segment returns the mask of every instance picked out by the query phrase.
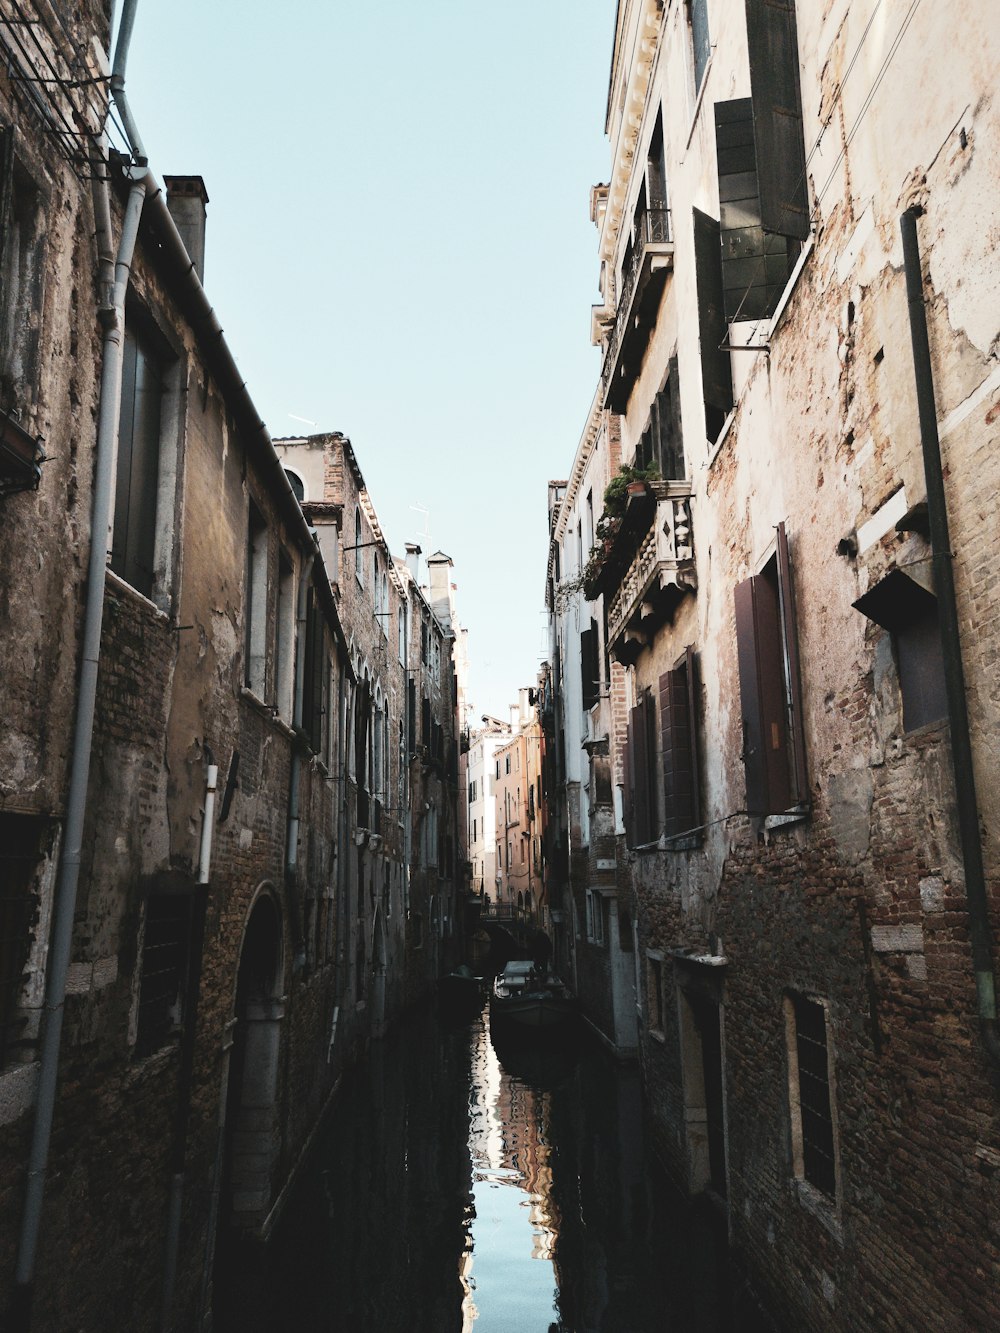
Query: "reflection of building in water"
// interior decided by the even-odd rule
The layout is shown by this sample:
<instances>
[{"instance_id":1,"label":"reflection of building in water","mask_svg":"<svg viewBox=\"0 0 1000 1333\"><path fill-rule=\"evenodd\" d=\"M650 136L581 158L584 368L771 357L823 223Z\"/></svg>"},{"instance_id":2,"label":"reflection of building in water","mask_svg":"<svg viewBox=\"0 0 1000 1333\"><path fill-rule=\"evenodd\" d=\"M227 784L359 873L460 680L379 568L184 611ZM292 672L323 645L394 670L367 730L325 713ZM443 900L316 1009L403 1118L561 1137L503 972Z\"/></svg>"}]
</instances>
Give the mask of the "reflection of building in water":
<instances>
[{"instance_id":1,"label":"reflection of building in water","mask_svg":"<svg viewBox=\"0 0 1000 1333\"><path fill-rule=\"evenodd\" d=\"M526 1211L532 1234L531 1258L551 1262L558 1230L558 1214L553 1205L549 1141L547 1131L549 1112L549 1096L508 1074L499 1063L486 1026L477 1027L473 1037L469 1144L474 1183L490 1186L510 1186L526 1196ZM460 1277L465 1294L463 1305L463 1330L469 1330L479 1315L475 1302L476 1282L472 1272L477 1258L475 1235L471 1233L460 1263Z\"/></svg>"}]
</instances>

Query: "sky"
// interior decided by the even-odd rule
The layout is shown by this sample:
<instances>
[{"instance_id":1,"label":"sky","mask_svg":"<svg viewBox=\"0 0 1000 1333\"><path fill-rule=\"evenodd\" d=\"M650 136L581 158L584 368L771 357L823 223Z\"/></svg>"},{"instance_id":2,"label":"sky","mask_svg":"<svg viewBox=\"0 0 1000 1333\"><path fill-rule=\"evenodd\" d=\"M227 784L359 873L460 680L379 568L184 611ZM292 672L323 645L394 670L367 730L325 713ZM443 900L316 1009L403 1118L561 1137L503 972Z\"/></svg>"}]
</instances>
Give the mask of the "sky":
<instances>
[{"instance_id":1,"label":"sky","mask_svg":"<svg viewBox=\"0 0 1000 1333\"><path fill-rule=\"evenodd\" d=\"M468 629L473 716L504 713L520 686L533 684L545 651L546 482L568 475L599 376L598 351L589 344L590 305L598 300L597 234L589 218L589 187L607 177L610 151L603 133L615 0L510 0L486 7L467 0L287 0L279 5L250 0L140 0L127 76L130 103L155 174L201 174L209 195L204 284L256 405L274 437L338 429L350 437L390 546L400 556L407 540L452 556L459 618Z\"/></svg>"}]
</instances>

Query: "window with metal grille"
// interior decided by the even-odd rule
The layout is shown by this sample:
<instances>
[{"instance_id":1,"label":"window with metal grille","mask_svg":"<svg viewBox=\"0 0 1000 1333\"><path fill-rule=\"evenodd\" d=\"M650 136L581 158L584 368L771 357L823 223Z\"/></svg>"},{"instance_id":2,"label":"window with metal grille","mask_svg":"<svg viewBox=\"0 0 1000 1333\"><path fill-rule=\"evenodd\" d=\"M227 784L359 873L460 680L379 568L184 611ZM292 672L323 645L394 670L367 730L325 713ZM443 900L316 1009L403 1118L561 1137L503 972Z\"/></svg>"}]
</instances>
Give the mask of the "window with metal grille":
<instances>
[{"instance_id":1,"label":"window with metal grille","mask_svg":"<svg viewBox=\"0 0 1000 1333\"><path fill-rule=\"evenodd\" d=\"M827 1009L821 1002L799 995L789 997L788 1023L790 1076L789 1085L791 1105L793 1150L795 1174L833 1199L836 1195L835 1134L831 1093L830 1059Z\"/></svg>"},{"instance_id":2,"label":"window with metal grille","mask_svg":"<svg viewBox=\"0 0 1000 1333\"><path fill-rule=\"evenodd\" d=\"M111 565L113 571L146 596L153 593L157 508L160 471L161 404L164 390L164 361L145 332L127 323L124 338L121 401Z\"/></svg>"},{"instance_id":3,"label":"window with metal grille","mask_svg":"<svg viewBox=\"0 0 1000 1333\"><path fill-rule=\"evenodd\" d=\"M151 894L146 903L141 964L141 974L135 1048L136 1058L148 1056L165 1045L182 1020L182 1002L188 964L191 917L191 899L186 893Z\"/></svg>"},{"instance_id":4,"label":"window with metal grille","mask_svg":"<svg viewBox=\"0 0 1000 1333\"><path fill-rule=\"evenodd\" d=\"M24 1034L25 1020L20 1005L38 906L36 875L41 856L40 849L41 826L38 817L6 813L0 815L0 1069L16 1056Z\"/></svg>"}]
</instances>

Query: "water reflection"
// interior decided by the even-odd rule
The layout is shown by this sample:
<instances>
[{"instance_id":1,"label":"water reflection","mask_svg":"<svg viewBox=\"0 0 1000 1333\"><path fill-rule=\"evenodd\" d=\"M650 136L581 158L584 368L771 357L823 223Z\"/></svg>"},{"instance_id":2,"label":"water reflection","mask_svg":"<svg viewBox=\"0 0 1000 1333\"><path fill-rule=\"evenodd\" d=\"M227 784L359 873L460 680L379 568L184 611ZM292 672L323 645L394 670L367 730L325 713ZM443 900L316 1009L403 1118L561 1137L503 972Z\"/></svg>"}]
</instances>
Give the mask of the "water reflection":
<instances>
[{"instance_id":1,"label":"water reflection","mask_svg":"<svg viewBox=\"0 0 1000 1333\"><path fill-rule=\"evenodd\" d=\"M348 1079L313 1159L267 1252L250 1254L219 1289L217 1328L245 1332L292 1328L308 1333L633 1333L715 1333L753 1325L732 1322L723 1266L724 1221L708 1204L687 1204L671 1192L645 1151L638 1074L619 1067L587 1043L579 1050L539 1052L519 1047L494 1049L486 1015L449 1032L428 1013L418 1015L374 1050L370 1062Z\"/></svg>"}]
</instances>

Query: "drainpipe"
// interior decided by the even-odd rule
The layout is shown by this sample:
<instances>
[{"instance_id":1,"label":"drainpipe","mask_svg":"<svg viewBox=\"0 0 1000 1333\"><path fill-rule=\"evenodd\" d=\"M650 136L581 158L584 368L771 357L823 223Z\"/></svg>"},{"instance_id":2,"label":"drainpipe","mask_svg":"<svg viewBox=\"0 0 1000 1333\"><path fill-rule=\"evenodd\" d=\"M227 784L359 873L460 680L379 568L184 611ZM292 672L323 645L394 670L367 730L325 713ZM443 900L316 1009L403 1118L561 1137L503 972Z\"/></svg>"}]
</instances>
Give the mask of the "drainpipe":
<instances>
[{"instance_id":1,"label":"drainpipe","mask_svg":"<svg viewBox=\"0 0 1000 1333\"><path fill-rule=\"evenodd\" d=\"M1000 1068L1000 1054L992 945L979 822L946 503L923 288L917 221L923 210L915 205L904 212L900 218L920 429L924 463L935 588L938 601L959 828L982 1041L990 1060Z\"/></svg>"},{"instance_id":2,"label":"drainpipe","mask_svg":"<svg viewBox=\"0 0 1000 1333\"><path fill-rule=\"evenodd\" d=\"M191 965L185 990L184 1015L174 1121L171 1186L168 1213L161 1310L161 1333L170 1333L181 1226L181 1215L186 1168L186 1156L203 955L218 773L211 751L206 748L209 761L207 767L196 893L193 905L191 940Z\"/></svg>"},{"instance_id":3,"label":"drainpipe","mask_svg":"<svg viewBox=\"0 0 1000 1333\"><path fill-rule=\"evenodd\" d=\"M294 732L289 790L285 879L294 933L294 947L293 970L298 971L305 963L305 943L297 887L297 851L300 820L300 789L303 740L301 734L303 711L308 587L315 556L311 553L305 560L300 574L297 602L297 640L292 727Z\"/></svg>"},{"instance_id":4,"label":"drainpipe","mask_svg":"<svg viewBox=\"0 0 1000 1333\"><path fill-rule=\"evenodd\" d=\"M106 540L111 510L120 412L125 298L146 188L134 175L126 204L111 292L102 291L99 319L103 327L102 365L92 504L91 531L81 663L63 844L54 897L54 916L46 979L45 1026L40 1050L38 1088L16 1271L14 1299L15 1326L23 1331L30 1328L36 1254L55 1105L61 1035L79 875L93 737L105 588ZM108 270L110 208L103 203L96 209L101 279ZM107 179L95 183L95 190L107 191Z\"/></svg>"}]
</instances>

